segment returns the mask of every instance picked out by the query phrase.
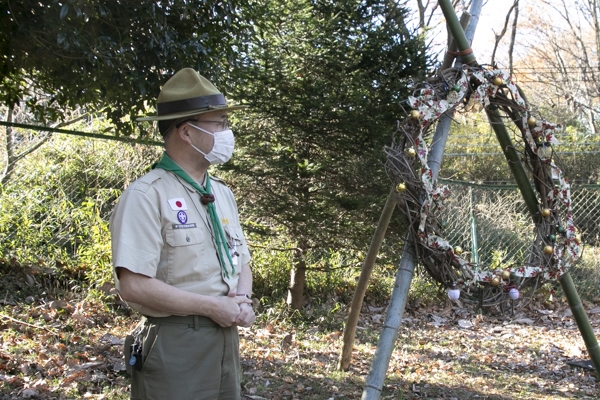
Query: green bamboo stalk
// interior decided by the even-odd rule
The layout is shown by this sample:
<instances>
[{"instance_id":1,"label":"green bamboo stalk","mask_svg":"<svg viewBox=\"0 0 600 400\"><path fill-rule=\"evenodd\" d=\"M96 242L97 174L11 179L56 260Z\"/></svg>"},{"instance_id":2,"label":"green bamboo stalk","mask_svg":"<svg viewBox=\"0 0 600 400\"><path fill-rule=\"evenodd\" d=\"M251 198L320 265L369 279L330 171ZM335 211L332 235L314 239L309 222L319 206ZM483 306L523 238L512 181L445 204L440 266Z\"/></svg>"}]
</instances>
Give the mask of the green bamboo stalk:
<instances>
[{"instance_id":1,"label":"green bamboo stalk","mask_svg":"<svg viewBox=\"0 0 600 400\"><path fill-rule=\"evenodd\" d=\"M439 4L446 19L446 22L454 40L458 47L459 51L463 52L470 49L470 44L464 32L450 0L439 0ZM476 65L477 63L474 54L472 52L462 55L462 63L470 65Z\"/></svg>"},{"instance_id":2,"label":"green bamboo stalk","mask_svg":"<svg viewBox=\"0 0 600 400\"><path fill-rule=\"evenodd\" d=\"M561 277L559 281L564 292L575 320L579 329L593 364L596 373L597 379L600 379L600 348L588 318L570 274L567 272Z\"/></svg>"},{"instance_id":3,"label":"green bamboo stalk","mask_svg":"<svg viewBox=\"0 0 600 400\"><path fill-rule=\"evenodd\" d=\"M517 153L512 144L509 135L497 109L491 109L487 107L486 112L509 164L511 170L533 220L537 223L541 222L541 216L537 199ZM600 350L593 329L581 304L581 300L568 272L563 275L559 281L571 308L572 312L596 371L597 379L600 379ZM470 46L463 31L460 26L453 8L449 0L438 0L451 32L455 39L460 51L468 50ZM476 65L474 56L471 64Z\"/></svg>"},{"instance_id":4,"label":"green bamboo stalk","mask_svg":"<svg viewBox=\"0 0 600 400\"><path fill-rule=\"evenodd\" d=\"M534 191L528 178L519 156L511 140L508 132L497 109L491 109L487 107L486 112L491 125L502 148L502 150L506 158L510 169L516 181L518 187L524 199L529 212L535 223L539 223L543 220L540 212L540 208Z\"/></svg>"}]
</instances>

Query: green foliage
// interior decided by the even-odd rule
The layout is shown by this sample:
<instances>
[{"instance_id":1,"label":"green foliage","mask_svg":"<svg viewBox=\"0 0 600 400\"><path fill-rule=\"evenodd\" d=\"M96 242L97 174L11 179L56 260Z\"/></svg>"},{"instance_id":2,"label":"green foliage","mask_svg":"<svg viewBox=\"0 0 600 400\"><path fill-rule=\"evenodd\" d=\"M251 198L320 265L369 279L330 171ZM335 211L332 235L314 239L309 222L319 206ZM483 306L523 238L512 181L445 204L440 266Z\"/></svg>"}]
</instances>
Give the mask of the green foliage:
<instances>
[{"instance_id":1,"label":"green foliage","mask_svg":"<svg viewBox=\"0 0 600 400\"><path fill-rule=\"evenodd\" d=\"M499 250L493 250L491 256L491 260L489 268L493 270L504 269L508 269L514 264L511 260L507 260L507 251L503 249Z\"/></svg>"},{"instance_id":2,"label":"green foliage","mask_svg":"<svg viewBox=\"0 0 600 400\"><path fill-rule=\"evenodd\" d=\"M427 65L424 42L406 31L403 24L404 10L388 2L378 1L311 2L279 0L258 2L252 11L264 16L255 27L256 36L242 62L243 68L232 72L237 78L231 91L236 98L251 105L251 111L243 113L236 125L238 150L233 160L221 169L235 189L243 215L251 215L256 224L263 225L265 235L285 235L309 257L327 259L331 251L351 254L368 246L376 222L390 188L383 167L383 146L389 144L397 119L403 116L397 101L408 94L408 78L421 75Z\"/></svg>"},{"instance_id":3,"label":"green foliage","mask_svg":"<svg viewBox=\"0 0 600 400\"><path fill-rule=\"evenodd\" d=\"M253 287L254 296L260 300L262 318L273 320L287 320L291 318L298 324L321 318L324 322L328 317L327 313L344 304L349 304L354 294L356 283L361 272L363 254L357 253L352 254L338 251L323 252L314 250L306 253L305 258L308 270L305 292L306 308L300 313L290 314L285 303L289 282L290 270L295 252L299 249L294 248L282 238L272 238L265 241L262 236L250 233L248 237L252 253ZM384 304L389 298L394 281L395 267L390 264L385 264L379 260L377 269L370 282L366 295L366 301L373 304Z\"/></svg>"},{"instance_id":4,"label":"green foliage","mask_svg":"<svg viewBox=\"0 0 600 400\"><path fill-rule=\"evenodd\" d=\"M85 275L85 283L98 286L112 279L111 271L110 240L108 229L108 216L124 185L122 179L140 173L139 167L133 166L131 161L139 158L133 156L141 150L126 145L116 148L113 143L88 141L83 139L56 137L38 151L37 157L30 157L18 171L14 179L5 187L0 200L0 258L6 260L15 259L19 264L48 268L49 273L60 276L67 272ZM148 150L142 150L140 155L152 153ZM77 285L84 282L72 282Z\"/></svg>"},{"instance_id":5,"label":"green foliage","mask_svg":"<svg viewBox=\"0 0 600 400\"><path fill-rule=\"evenodd\" d=\"M184 67L195 67L214 80L236 62L235 53L243 50L246 30L239 17L239 7L246 6L247 1L225 2L215 0L198 2L167 0L148 2L93 0L89 1L75 0L43 2L26 0L15 2L1 2L0 7L0 50L4 57L0 58L0 101L8 107L25 100L38 121L53 121L62 119L60 110L65 107L85 106L90 111L96 110L106 114L121 134L130 135L135 129L133 117L145 112L148 104L153 105L160 85L176 71ZM42 102L36 93L49 94L51 98ZM34 92L27 90L28 82L33 82Z\"/></svg>"},{"instance_id":6,"label":"green foliage","mask_svg":"<svg viewBox=\"0 0 600 400\"><path fill-rule=\"evenodd\" d=\"M600 296L600 247L585 247L581 260L575 267L570 270L571 276L581 298L588 300L597 302Z\"/></svg>"},{"instance_id":7,"label":"green foliage","mask_svg":"<svg viewBox=\"0 0 600 400\"><path fill-rule=\"evenodd\" d=\"M260 244L278 236L286 247L299 247L310 265L320 270L308 282L309 292L316 293L325 275L328 289L339 285L329 270L356 265L357 251L365 249L390 186L383 171L382 151L401 113L397 102L406 96L409 79L423 72L427 64L423 40L407 31L404 25L405 9L384 1L311 2L271 1L225 3L212 1L196 4L177 0L143 3L70 0L62 3L41 4L27 1L3 7L0 44L12 57L0 61L0 98L8 106L24 101L32 119L48 121L63 119L62 110L79 105L108 116L121 135L133 132L132 117L145 111L154 102L159 85L176 70L187 65L199 69L219 87L254 106L256 111L238 125L239 162L222 167L223 174L231 173L231 183L240 201L242 216L251 216L250 233L261 234ZM42 176L49 191L34 196L45 200L30 205L29 194L12 181L5 189L4 200L17 195L30 212L3 213L3 256L18 255L20 260L35 262L34 249L48 244L48 258L67 260L73 265L106 264L107 245L99 239L106 234L106 226L96 221L107 216L123 184L117 181L132 171L90 166L92 156L86 152L65 154L62 149L45 149L38 166L26 172L20 171L13 180L33 188L40 187ZM261 254L257 250L254 262L277 267L257 274L257 287L272 285L275 277L280 284L270 295L283 296L287 279L279 279L290 271L291 253ZM91 275L99 283L109 277L101 273ZM61 167L50 167L50 158Z\"/></svg>"},{"instance_id":8,"label":"green foliage","mask_svg":"<svg viewBox=\"0 0 600 400\"><path fill-rule=\"evenodd\" d=\"M454 118L457 123L452 124L445 151L445 155L440 173L441 178L475 182L510 182L514 180L496 137L484 113L475 109ZM572 182L595 184L600 182L600 159L598 155L600 148L600 138L590 135L577 119L568 117L565 110L553 109L553 113L545 114L543 108L538 112L548 121L564 125L564 131L557 137L560 143L553 146L555 153L553 157L554 161ZM512 141L518 151L524 152L524 144L520 133L510 121L506 119L505 124L512 135Z\"/></svg>"},{"instance_id":9,"label":"green foliage","mask_svg":"<svg viewBox=\"0 0 600 400\"><path fill-rule=\"evenodd\" d=\"M408 296L408 300L417 306L431 304L437 301L441 298L446 298L446 292L443 286L437 282L422 268L418 267L415 272L410 288Z\"/></svg>"},{"instance_id":10,"label":"green foliage","mask_svg":"<svg viewBox=\"0 0 600 400\"><path fill-rule=\"evenodd\" d=\"M457 117L451 127L445 151L446 155L443 160L443 164L440 173L440 178L477 182L487 182L508 181L512 180L512 176L493 131L483 111L473 111ZM478 153L483 155L477 158Z\"/></svg>"},{"instance_id":11,"label":"green foliage","mask_svg":"<svg viewBox=\"0 0 600 400\"><path fill-rule=\"evenodd\" d=\"M266 305L271 305L278 302L286 296L287 292L291 261L292 263L293 253L289 244L284 241L273 240L269 241L263 241L259 235L248 232L247 239L250 244L252 255L253 285L253 290L255 297L260 298L262 303Z\"/></svg>"}]
</instances>

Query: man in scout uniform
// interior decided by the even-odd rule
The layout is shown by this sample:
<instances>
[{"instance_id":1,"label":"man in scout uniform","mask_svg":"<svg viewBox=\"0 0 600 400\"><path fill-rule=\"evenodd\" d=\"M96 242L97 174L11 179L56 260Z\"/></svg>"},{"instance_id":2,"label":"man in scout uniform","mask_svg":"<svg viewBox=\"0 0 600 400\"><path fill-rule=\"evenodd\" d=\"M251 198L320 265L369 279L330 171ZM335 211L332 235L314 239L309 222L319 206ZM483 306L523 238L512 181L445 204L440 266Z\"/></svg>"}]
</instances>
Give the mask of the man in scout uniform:
<instances>
[{"instance_id":1,"label":"man in scout uniform","mask_svg":"<svg viewBox=\"0 0 600 400\"><path fill-rule=\"evenodd\" d=\"M227 105L224 96L209 81L192 69L187 68L178 72L166 82L158 97L157 115L138 118L144 121L159 121L159 129L165 141L165 153L151 171L130 185L121 196L112 214L110 224L115 282L121 297L144 317L132 335L126 348L127 360L132 372L131 398L165 400L240 399L240 373L238 326L248 327L256 320L250 297L252 289L252 274L249 266L250 256L240 224L236 202L230 189L221 181L209 175L207 170L210 165L228 161L233 151L234 139L227 120L227 112L246 107L239 105Z\"/></svg>"}]
</instances>

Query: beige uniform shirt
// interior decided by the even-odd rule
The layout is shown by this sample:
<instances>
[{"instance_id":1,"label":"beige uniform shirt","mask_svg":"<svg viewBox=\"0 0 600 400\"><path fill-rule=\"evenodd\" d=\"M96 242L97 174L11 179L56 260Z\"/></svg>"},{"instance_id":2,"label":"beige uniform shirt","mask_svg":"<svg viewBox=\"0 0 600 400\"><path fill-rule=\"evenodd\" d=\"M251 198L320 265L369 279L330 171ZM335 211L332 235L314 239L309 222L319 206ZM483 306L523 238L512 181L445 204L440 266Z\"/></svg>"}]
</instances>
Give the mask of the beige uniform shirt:
<instances>
[{"instance_id":1,"label":"beige uniform shirt","mask_svg":"<svg viewBox=\"0 0 600 400\"><path fill-rule=\"evenodd\" d=\"M160 169L154 169L130 185L123 193L114 209L110 220L113 266L125 268L133 272L155 278L180 289L209 296L224 296L230 291L236 291L242 265L250 263L250 254L240 225L237 206L231 190L221 181L211 177L211 191L215 198L215 206L227 239L234 262L235 274L228 265L229 279L224 275L218 256L207 209L200 201L200 194L192 187L173 173ZM161 311L133 303L128 304L145 316L162 317L171 315ZM119 281L115 273L116 287L119 291Z\"/></svg>"}]
</instances>

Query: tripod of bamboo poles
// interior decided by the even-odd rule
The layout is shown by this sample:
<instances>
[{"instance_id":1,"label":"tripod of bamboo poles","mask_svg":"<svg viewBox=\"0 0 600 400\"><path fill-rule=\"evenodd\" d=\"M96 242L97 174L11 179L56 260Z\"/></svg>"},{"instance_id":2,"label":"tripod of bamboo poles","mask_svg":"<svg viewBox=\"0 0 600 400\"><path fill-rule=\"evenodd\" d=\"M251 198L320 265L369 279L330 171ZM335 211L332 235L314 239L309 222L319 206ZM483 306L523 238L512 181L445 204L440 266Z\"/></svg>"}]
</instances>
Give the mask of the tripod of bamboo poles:
<instances>
[{"instance_id":1,"label":"tripod of bamboo poles","mask_svg":"<svg viewBox=\"0 0 600 400\"><path fill-rule=\"evenodd\" d=\"M349 369L358 320L363 301L367 288L369 279L372 273L381 244L397 203L396 198L396 189L392 188L381 213L379 221L364 262L351 304L343 335L343 345L338 364L338 369L345 371ZM439 121L434 137L434 144L431 149L429 165L436 178L441 166L441 160L453 115L445 115ZM458 49L456 43L450 35L447 54L441 66L441 70L448 68L452 65L455 57L450 54ZM471 18L470 13L463 13L460 23L463 28L467 26ZM405 254L408 250L412 256L412 249L405 247ZM412 239L407 237L405 243L409 243ZM407 259L402 266L406 270ZM412 271L409 267L408 273L412 276ZM475 3L481 3L481 0L476 0Z\"/></svg>"},{"instance_id":2,"label":"tripod of bamboo poles","mask_svg":"<svg viewBox=\"0 0 600 400\"><path fill-rule=\"evenodd\" d=\"M413 275L415 260L412 238L408 236L401 260L385 322L363 394L363 399L375 399L379 398L406 302L409 288ZM362 288L359 281L344 334L344 347L340 358L339 369L347 370L349 366L356 325L368 279L380 244L392 214L395 201L389 199L395 195L391 192L380 219L379 224L361 274L361 279L366 278ZM510 138L497 109L493 108L486 108L486 112L506 157L519 188L534 222L538 223L541 219L538 202L517 153L512 144ZM596 371L600 372L600 353L594 333L570 276L567 272L561 277L560 281L589 353ZM463 58L463 62L472 66L478 66L467 38L450 2L446 0L440 0L439 3L447 21L449 29ZM437 127L431 154L428 163L436 180L448 131L443 122L445 118L449 126L450 116L444 116ZM471 11L478 17L482 2L475 0L472 5ZM511 118L515 121L523 120L517 111ZM471 40L474 30L473 25L467 29Z\"/></svg>"}]
</instances>

